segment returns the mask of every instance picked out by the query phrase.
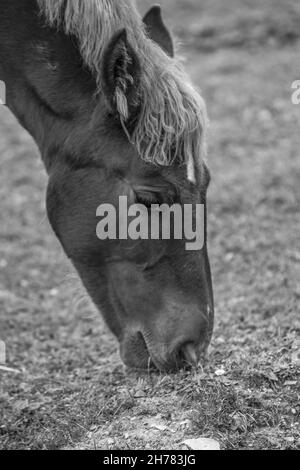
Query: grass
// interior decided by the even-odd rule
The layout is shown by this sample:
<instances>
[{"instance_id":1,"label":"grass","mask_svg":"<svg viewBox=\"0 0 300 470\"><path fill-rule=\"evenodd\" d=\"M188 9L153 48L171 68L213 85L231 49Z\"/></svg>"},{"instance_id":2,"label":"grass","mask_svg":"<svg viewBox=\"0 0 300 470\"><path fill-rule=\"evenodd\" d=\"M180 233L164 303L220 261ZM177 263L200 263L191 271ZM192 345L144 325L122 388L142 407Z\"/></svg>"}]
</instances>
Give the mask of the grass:
<instances>
[{"instance_id":1,"label":"grass","mask_svg":"<svg viewBox=\"0 0 300 470\"><path fill-rule=\"evenodd\" d=\"M169 18L187 45L188 66L194 79L201 87L207 102L211 121L209 161L213 178L209 196L209 236L216 302L216 326L208 363L190 373L182 372L174 375L140 374L125 371L120 361L116 343L93 308L83 294L46 220L44 202L46 178L33 142L5 109L0 110L0 199L1 203L0 248L0 338L7 343L8 365L18 372L0 372L0 449L57 449L68 448L91 449L181 449L183 440L202 436L217 439L223 449L300 449L299 411L300 250L299 185L300 171L299 144L300 108L291 104L291 83L300 77L298 37L285 41L300 11L296 1L280 2L274 0L265 2L229 1L165 1L164 3ZM266 29L251 35L253 20L258 13L260 18L267 18ZM240 42L224 41L227 26L232 25L242 38ZM283 18L275 41L267 26ZM206 45L198 45L205 31L211 30L211 41L206 37Z\"/></svg>"}]
</instances>

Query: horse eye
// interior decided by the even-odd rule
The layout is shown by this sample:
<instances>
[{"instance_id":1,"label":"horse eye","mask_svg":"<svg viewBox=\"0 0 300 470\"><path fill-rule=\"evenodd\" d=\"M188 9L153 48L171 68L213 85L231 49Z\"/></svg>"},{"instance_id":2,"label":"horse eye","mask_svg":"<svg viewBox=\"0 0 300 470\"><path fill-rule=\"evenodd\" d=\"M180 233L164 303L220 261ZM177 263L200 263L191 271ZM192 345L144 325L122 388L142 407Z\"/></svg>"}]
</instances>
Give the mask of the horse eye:
<instances>
[{"instance_id":1,"label":"horse eye","mask_svg":"<svg viewBox=\"0 0 300 470\"><path fill-rule=\"evenodd\" d=\"M151 205L156 204L162 204L163 200L159 193L154 193L147 191L138 191L140 192L135 192L135 197L136 203L141 204L147 207L147 208L151 208Z\"/></svg>"}]
</instances>

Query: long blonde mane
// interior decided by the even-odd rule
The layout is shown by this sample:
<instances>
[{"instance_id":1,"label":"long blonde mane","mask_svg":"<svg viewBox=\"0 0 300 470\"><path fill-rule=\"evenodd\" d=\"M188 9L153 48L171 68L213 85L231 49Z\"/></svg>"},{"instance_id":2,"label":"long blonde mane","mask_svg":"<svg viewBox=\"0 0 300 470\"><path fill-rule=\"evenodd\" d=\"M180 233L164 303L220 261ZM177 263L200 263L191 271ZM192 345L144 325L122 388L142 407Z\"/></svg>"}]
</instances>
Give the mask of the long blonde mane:
<instances>
[{"instance_id":1,"label":"long blonde mane","mask_svg":"<svg viewBox=\"0 0 300 470\"><path fill-rule=\"evenodd\" d=\"M130 137L141 158L146 161L161 165L171 165L175 159L180 159L187 164L189 179L193 179L194 163L199 161L205 151L205 132L207 124L206 109L204 102L197 90L193 87L179 60L168 57L147 35L141 18L136 7L135 0L38 0L39 6L51 26L63 27L66 33L75 35L78 39L83 59L95 76L101 92L101 67L103 50L110 40L113 34L122 28L126 28L128 39L140 60L142 73L140 91L141 111L135 129ZM125 96L118 110L121 120L126 120L127 104Z\"/></svg>"}]
</instances>

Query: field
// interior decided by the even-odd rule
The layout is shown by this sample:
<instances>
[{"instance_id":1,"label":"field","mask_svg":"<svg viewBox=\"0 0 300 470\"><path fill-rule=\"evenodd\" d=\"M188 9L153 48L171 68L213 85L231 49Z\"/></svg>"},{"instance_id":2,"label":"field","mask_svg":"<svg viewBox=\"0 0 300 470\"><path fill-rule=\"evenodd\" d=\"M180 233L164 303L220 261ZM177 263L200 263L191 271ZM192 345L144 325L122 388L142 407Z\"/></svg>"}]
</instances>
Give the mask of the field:
<instances>
[{"instance_id":1,"label":"field","mask_svg":"<svg viewBox=\"0 0 300 470\"><path fill-rule=\"evenodd\" d=\"M3 106L0 113L0 339L6 342L8 371L0 370L0 449L184 449L183 441L190 438L211 437L220 442L222 449L300 449L299 359L300 303L300 131L300 105L293 105L291 99L291 83L300 78L300 6L298 1L254 0L164 0L163 4L166 18L180 39L182 51L187 58L187 66L207 102L211 122L209 138L209 165L213 174L209 196L209 248L212 265L216 306L216 326L207 364L189 373L183 372L174 375L140 374L126 371L120 361L116 342L87 298L53 234L46 219L44 200L46 176L33 141ZM141 11L145 11L150 2L141 0Z\"/></svg>"}]
</instances>

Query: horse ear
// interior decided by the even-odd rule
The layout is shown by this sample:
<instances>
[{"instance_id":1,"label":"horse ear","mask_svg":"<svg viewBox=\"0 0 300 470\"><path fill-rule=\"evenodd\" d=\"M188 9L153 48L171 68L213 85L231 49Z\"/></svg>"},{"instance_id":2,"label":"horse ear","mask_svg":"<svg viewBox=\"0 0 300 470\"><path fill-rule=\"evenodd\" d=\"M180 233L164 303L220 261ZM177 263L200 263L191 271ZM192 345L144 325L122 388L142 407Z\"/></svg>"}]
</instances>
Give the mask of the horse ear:
<instances>
[{"instance_id":1,"label":"horse ear","mask_svg":"<svg viewBox=\"0 0 300 470\"><path fill-rule=\"evenodd\" d=\"M174 49L174 45L173 40L171 34L166 26L163 21L162 17L161 8L159 5L154 5L148 12L145 16L143 20L147 30L149 37L161 47L169 56L173 58L175 54Z\"/></svg>"},{"instance_id":2,"label":"horse ear","mask_svg":"<svg viewBox=\"0 0 300 470\"><path fill-rule=\"evenodd\" d=\"M104 51L102 67L102 84L105 97L111 112L120 116L123 121L129 120L139 105L139 90L141 71L140 62L135 52L128 41L126 29L123 29L115 34Z\"/></svg>"}]
</instances>

